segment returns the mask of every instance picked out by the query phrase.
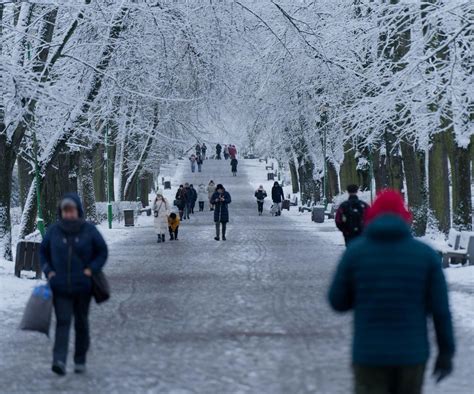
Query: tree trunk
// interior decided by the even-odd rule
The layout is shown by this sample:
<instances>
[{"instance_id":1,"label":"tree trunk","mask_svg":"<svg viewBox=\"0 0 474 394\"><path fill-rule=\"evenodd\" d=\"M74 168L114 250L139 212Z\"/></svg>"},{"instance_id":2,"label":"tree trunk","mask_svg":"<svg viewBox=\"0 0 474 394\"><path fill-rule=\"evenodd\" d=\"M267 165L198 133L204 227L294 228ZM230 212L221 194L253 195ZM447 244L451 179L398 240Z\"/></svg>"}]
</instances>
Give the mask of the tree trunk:
<instances>
[{"instance_id":1,"label":"tree trunk","mask_svg":"<svg viewBox=\"0 0 474 394\"><path fill-rule=\"evenodd\" d=\"M444 233L448 233L450 226L450 207L449 184L448 157L444 131L436 134L432 138L432 145L429 154L429 198L430 208L433 215L437 222L438 229Z\"/></svg>"},{"instance_id":2,"label":"tree trunk","mask_svg":"<svg viewBox=\"0 0 474 394\"><path fill-rule=\"evenodd\" d=\"M78 183L84 209L85 218L91 222L98 223L98 219L95 202L95 192L93 176L93 157L94 153L92 149L88 149L81 151L80 156L81 157L79 171L79 183Z\"/></svg>"},{"instance_id":3,"label":"tree trunk","mask_svg":"<svg viewBox=\"0 0 474 394\"><path fill-rule=\"evenodd\" d=\"M22 157L18 155L17 160L18 170L19 186L20 206L23 211L27 197L30 185L35 176L32 173L32 168L29 162Z\"/></svg>"},{"instance_id":4,"label":"tree trunk","mask_svg":"<svg viewBox=\"0 0 474 394\"><path fill-rule=\"evenodd\" d=\"M289 162L289 166L291 178L292 190L293 193L297 193L300 191L298 178L298 174L295 162L293 159L290 159Z\"/></svg>"},{"instance_id":5,"label":"tree trunk","mask_svg":"<svg viewBox=\"0 0 474 394\"><path fill-rule=\"evenodd\" d=\"M354 150L350 143L346 143L344 147L344 159L340 167L340 176L341 186L342 190L346 190L348 185L355 184L359 184L359 177L357 169L357 161L355 155Z\"/></svg>"},{"instance_id":6,"label":"tree trunk","mask_svg":"<svg viewBox=\"0 0 474 394\"><path fill-rule=\"evenodd\" d=\"M407 192L408 204L413 214L413 231L416 236L420 236L425 235L427 223L427 211L428 205L427 201L426 178L425 153L417 150L411 142L407 141L402 141L401 146L403 164L407 188Z\"/></svg>"},{"instance_id":7,"label":"tree trunk","mask_svg":"<svg viewBox=\"0 0 474 394\"><path fill-rule=\"evenodd\" d=\"M327 183L328 189L327 193L328 201L332 201L336 195L340 194L338 175L336 169L334 165L331 161L328 160L327 165L328 178L328 182Z\"/></svg>"},{"instance_id":8,"label":"tree trunk","mask_svg":"<svg viewBox=\"0 0 474 394\"><path fill-rule=\"evenodd\" d=\"M8 260L12 260L11 237L11 222L10 211L12 187L12 175L15 159L15 155L13 151L7 143L7 138L5 133L1 134L3 130L0 129L0 174L2 174L0 177L0 258Z\"/></svg>"}]
</instances>

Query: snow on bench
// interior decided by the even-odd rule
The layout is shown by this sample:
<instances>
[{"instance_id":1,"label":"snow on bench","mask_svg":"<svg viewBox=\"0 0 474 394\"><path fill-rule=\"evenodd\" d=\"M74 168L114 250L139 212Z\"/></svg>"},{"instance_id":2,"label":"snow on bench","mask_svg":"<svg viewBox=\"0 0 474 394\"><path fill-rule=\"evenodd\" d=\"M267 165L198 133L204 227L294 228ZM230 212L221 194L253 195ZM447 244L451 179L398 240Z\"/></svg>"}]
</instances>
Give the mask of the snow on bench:
<instances>
[{"instance_id":1,"label":"snow on bench","mask_svg":"<svg viewBox=\"0 0 474 394\"><path fill-rule=\"evenodd\" d=\"M449 249L442 252L443 260L443 267L449 267L450 262L455 261L467 262L471 265L474 265L474 232L462 231L464 232L458 232L455 230L450 230L448 238L448 245L453 249Z\"/></svg>"}]
</instances>

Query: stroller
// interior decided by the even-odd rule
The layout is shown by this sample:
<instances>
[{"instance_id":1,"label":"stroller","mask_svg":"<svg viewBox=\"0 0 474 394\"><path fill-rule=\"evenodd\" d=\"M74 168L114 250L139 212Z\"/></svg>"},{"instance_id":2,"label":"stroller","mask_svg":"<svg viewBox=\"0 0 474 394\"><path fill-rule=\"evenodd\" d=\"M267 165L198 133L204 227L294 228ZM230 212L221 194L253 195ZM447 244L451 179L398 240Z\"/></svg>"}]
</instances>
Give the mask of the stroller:
<instances>
[{"instance_id":1,"label":"stroller","mask_svg":"<svg viewBox=\"0 0 474 394\"><path fill-rule=\"evenodd\" d=\"M270 214L273 216L277 216L279 213L280 212L278 204L274 203L274 205L273 203L270 209Z\"/></svg>"}]
</instances>

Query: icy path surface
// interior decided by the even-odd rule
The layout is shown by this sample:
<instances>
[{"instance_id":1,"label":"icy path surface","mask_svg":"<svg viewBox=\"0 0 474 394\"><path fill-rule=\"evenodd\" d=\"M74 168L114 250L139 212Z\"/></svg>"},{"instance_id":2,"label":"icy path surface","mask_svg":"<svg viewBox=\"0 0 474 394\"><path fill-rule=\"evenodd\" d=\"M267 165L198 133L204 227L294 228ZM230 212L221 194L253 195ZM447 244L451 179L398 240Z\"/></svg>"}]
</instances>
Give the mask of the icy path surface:
<instances>
[{"instance_id":1,"label":"icy path surface","mask_svg":"<svg viewBox=\"0 0 474 394\"><path fill-rule=\"evenodd\" d=\"M230 177L229 162L207 161L202 174L190 174L186 165L182 180L197 184L211 179L224 184L233 197L227 241L215 242L211 212L197 213L180 227L180 241L156 244L151 218L142 221L140 228L111 230L120 239L112 245L107 272L113 287L113 298L103 306L93 305L91 319L92 341L88 374L84 376L69 375L63 379L53 376L49 370L51 343L42 337L13 330L21 311L13 310L3 315L0 321L0 393L217 393L294 394L298 393L345 394L351 392L350 360L349 356L351 317L335 315L328 307L325 298L330 277L342 248L307 230L307 226L287 217L258 217L251 187L245 171L241 170L237 178ZM468 393L472 386L473 334L461 329L457 332L460 346L456 375L437 389L429 382L425 393Z\"/></svg>"}]
</instances>

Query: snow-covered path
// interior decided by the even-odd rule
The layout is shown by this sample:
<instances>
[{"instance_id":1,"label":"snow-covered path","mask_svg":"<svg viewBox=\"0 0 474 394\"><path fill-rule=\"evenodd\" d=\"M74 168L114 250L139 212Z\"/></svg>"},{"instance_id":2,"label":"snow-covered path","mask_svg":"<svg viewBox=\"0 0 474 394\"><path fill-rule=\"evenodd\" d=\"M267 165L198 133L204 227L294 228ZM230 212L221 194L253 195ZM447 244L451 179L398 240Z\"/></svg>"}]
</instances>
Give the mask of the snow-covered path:
<instances>
[{"instance_id":1,"label":"snow-covered path","mask_svg":"<svg viewBox=\"0 0 474 394\"><path fill-rule=\"evenodd\" d=\"M0 344L0 391L7 393L203 393L317 393L326 394L349 393L351 384L349 351L351 316L338 316L330 311L325 298L329 280L342 248L314 235L288 217L258 217L251 187L244 170L235 178L231 176L228 162L207 161L202 174L191 174L186 167L182 181L207 184L211 177L218 183L223 183L234 199L230 207L231 221L226 242L215 242L211 212L197 213L180 227L180 241L156 244L150 217L140 227L112 231L129 233L113 244L107 270L113 289L113 298L103 306L93 306L91 319L92 341L88 375L59 378L49 373L50 343L41 337L31 334L15 332L11 329L12 318L0 321ZM473 350L472 338L463 334L461 356L465 362L458 359L456 376L438 389L429 386L427 393L468 393Z\"/></svg>"}]
</instances>

